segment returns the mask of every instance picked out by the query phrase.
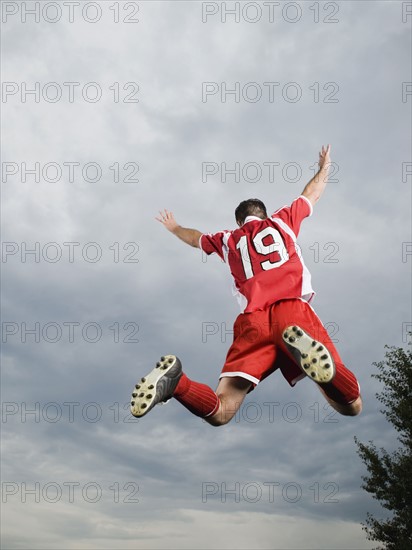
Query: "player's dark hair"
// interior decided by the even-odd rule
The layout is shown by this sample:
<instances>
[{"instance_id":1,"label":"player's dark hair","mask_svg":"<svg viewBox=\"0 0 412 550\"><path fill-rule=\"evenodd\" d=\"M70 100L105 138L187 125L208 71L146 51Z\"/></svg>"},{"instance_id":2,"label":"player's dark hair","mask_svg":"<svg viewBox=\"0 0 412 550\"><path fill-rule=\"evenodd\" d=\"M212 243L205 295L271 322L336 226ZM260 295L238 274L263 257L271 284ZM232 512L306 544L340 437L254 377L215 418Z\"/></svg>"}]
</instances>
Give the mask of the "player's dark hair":
<instances>
[{"instance_id":1,"label":"player's dark hair","mask_svg":"<svg viewBox=\"0 0 412 550\"><path fill-rule=\"evenodd\" d=\"M266 208L263 202L258 199L249 199L241 202L238 206L235 211L235 215L236 221L242 225L248 215L256 216L264 219L268 218Z\"/></svg>"}]
</instances>

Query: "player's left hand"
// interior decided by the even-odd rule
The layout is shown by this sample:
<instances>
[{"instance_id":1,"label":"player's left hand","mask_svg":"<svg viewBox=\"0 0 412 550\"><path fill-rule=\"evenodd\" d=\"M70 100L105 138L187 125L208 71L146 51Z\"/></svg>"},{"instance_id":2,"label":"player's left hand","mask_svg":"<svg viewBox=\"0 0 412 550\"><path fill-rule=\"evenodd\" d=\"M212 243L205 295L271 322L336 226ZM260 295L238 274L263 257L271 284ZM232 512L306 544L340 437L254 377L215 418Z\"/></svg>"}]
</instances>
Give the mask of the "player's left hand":
<instances>
[{"instance_id":1,"label":"player's left hand","mask_svg":"<svg viewBox=\"0 0 412 550\"><path fill-rule=\"evenodd\" d=\"M173 233L174 231L178 226L177 222L175 221L173 213L168 211L165 208L163 211L159 211L160 217L156 217L155 219L162 223L169 231Z\"/></svg>"},{"instance_id":2,"label":"player's left hand","mask_svg":"<svg viewBox=\"0 0 412 550\"><path fill-rule=\"evenodd\" d=\"M324 167L328 169L331 163L330 154L330 144L328 144L326 148L322 145L322 149L319 153L319 159L318 163L319 165L319 169L321 169Z\"/></svg>"}]
</instances>

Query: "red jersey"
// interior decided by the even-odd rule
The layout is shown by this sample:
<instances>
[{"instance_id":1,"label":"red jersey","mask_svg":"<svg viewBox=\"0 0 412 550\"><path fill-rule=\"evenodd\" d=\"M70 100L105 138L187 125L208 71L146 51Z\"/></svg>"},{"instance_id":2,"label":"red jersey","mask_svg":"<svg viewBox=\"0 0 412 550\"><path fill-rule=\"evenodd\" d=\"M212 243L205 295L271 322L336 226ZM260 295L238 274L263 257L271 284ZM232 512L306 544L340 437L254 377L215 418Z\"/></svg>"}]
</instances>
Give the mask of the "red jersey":
<instances>
[{"instance_id":1,"label":"red jersey","mask_svg":"<svg viewBox=\"0 0 412 550\"><path fill-rule=\"evenodd\" d=\"M289 206L285 206L276 211L268 218L263 220L255 216L248 216L241 227L232 231L222 231L215 234L203 234L199 239L200 248L207 254L217 253L229 266L233 279L233 293L237 298L242 312L250 312L264 309L279 300L289 298L301 298L309 302L314 294L311 284L311 276L304 263L297 240L301 222L312 213L312 205L306 197L300 196Z\"/></svg>"}]
</instances>

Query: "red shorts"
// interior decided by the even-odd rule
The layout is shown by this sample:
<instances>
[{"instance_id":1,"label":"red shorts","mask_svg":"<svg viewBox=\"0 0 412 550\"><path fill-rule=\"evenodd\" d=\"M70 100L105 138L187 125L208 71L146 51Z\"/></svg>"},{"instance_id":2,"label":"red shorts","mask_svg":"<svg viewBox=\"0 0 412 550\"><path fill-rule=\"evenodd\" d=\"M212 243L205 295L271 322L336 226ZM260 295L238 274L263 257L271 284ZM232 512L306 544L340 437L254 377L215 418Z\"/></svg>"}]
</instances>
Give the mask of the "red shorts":
<instances>
[{"instance_id":1,"label":"red shorts","mask_svg":"<svg viewBox=\"0 0 412 550\"><path fill-rule=\"evenodd\" d=\"M336 373L331 383L321 385L329 397L338 403L347 404L352 402L360 396L359 385L353 373L345 367L331 339L322 323L312 308L306 301L299 299L289 299L276 302L267 309L239 315L235 321L233 342L228 351L225 363L219 378L237 376L247 379L253 383L252 390L259 382L279 368L283 375L292 387L299 380L306 377L288 350L282 338L284 327L291 325L297 325L307 332L311 337L325 345L333 357L336 367Z\"/></svg>"}]
</instances>

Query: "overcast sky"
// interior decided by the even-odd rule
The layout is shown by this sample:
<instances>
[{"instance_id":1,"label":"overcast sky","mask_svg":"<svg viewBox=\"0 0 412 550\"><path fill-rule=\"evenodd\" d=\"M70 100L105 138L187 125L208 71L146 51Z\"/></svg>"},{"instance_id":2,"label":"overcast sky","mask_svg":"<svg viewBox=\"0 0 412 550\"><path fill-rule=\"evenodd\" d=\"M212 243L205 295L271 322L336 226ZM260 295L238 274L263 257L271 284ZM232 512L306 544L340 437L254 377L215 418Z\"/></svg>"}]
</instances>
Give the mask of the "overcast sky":
<instances>
[{"instance_id":1,"label":"overcast sky","mask_svg":"<svg viewBox=\"0 0 412 550\"><path fill-rule=\"evenodd\" d=\"M355 451L354 436L393 450L397 439L380 412L373 362L383 359L385 344L405 346L412 318L410 280L412 258L411 213L411 36L412 6L410 2L163 2L2 2L2 342L2 544L4 548L125 549L258 549L372 549L360 525L368 512L380 513L379 507L360 487L365 470ZM280 374L274 374L249 395L235 419L225 427L213 428L172 400L138 421L128 415L128 401L134 383L165 353L178 354L188 376L215 387L232 338L231 329L239 309L230 291L230 274L218 257L208 257L176 240L154 218L160 208L172 209L179 223L206 232L235 228L234 209L242 199L260 197L272 211L296 198L313 174L321 145L331 143L334 175L312 217L303 223L299 240L317 294L313 306L329 330L345 362L360 379L365 411L357 418L341 418L325 405L314 383L304 379L292 390Z\"/></svg>"}]
</instances>

